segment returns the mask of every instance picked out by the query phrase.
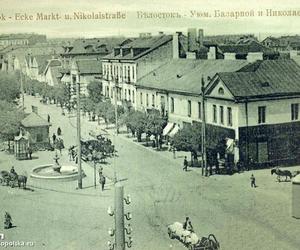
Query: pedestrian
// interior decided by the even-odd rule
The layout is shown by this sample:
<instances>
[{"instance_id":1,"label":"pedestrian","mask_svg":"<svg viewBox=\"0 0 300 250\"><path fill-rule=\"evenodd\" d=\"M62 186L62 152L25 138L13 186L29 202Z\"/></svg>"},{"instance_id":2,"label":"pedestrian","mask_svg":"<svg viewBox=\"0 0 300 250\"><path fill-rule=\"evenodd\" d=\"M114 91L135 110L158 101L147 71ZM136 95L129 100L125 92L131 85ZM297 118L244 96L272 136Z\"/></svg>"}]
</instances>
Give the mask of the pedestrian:
<instances>
[{"instance_id":1,"label":"pedestrian","mask_svg":"<svg viewBox=\"0 0 300 250\"><path fill-rule=\"evenodd\" d=\"M183 170L186 171L187 171L188 164L187 157L185 156L183 164L184 165Z\"/></svg>"},{"instance_id":2,"label":"pedestrian","mask_svg":"<svg viewBox=\"0 0 300 250\"><path fill-rule=\"evenodd\" d=\"M29 145L28 150L28 154L30 161L32 158L32 152L33 154L32 149Z\"/></svg>"},{"instance_id":3,"label":"pedestrian","mask_svg":"<svg viewBox=\"0 0 300 250\"><path fill-rule=\"evenodd\" d=\"M251 187L252 187L256 188L257 186L256 185L256 181L254 175L252 174L250 178L251 182Z\"/></svg>"},{"instance_id":4,"label":"pedestrian","mask_svg":"<svg viewBox=\"0 0 300 250\"><path fill-rule=\"evenodd\" d=\"M176 159L176 149L173 145L172 149L173 153L173 159Z\"/></svg>"},{"instance_id":5,"label":"pedestrian","mask_svg":"<svg viewBox=\"0 0 300 250\"><path fill-rule=\"evenodd\" d=\"M99 181L100 182L102 191L104 191L104 188L106 180L105 176L102 174L101 175Z\"/></svg>"},{"instance_id":6,"label":"pedestrian","mask_svg":"<svg viewBox=\"0 0 300 250\"><path fill-rule=\"evenodd\" d=\"M4 223L4 229L8 229L12 228L12 219L11 215L7 212L5 212Z\"/></svg>"},{"instance_id":7,"label":"pedestrian","mask_svg":"<svg viewBox=\"0 0 300 250\"><path fill-rule=\"evenodd\" d=\"M55 144L56 138L56 136L54 132L52 136L53 142L53 144Z\"/></svg>"},{"instance_id":8,"label":"pedestrian","mask_svg":"<svg viewBox=\"0 0 300 250\"><path fill-rule=\"evenodd\" d=\"M49 124L50 122L50 115L48 113L47 120Z\"/></svg>"},{"instance_id":9,"label":"pedestrian","mask_svg":"<svg viewBox=\"0 0 300 250\"><path fill-rule=\"evenodd\" d=\"M75 163L76 164L78 164L78 156L76 154Z\"/></svg>"},{"instance_id":10,"label":"pedestrian","mask_svg":"<svg viewBox=\"0 0 300 250\"><path fill-rule=\"evenodd\" d=\"M57 135L60 136L61 136L62 132L60 127L58 127L57 131Z\"/></svg>"}]
</instances>

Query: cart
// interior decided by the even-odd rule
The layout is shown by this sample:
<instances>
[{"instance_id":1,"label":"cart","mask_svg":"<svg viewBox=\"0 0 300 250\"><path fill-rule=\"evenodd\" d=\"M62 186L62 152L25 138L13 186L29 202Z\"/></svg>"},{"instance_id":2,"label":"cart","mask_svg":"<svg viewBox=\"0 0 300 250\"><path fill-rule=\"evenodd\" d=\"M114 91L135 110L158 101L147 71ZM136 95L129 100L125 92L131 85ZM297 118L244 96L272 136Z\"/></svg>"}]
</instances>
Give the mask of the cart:
<instances>
[{"instance_id":1,"label":"cart","mask_svg":"<svg viewBox=\"0 0 300 250\"><path fill-rule=\"evenodd\" d=\"M190 250L219 250L220 248L219 242L217 241L216 237L212 234L211 234L207 237L202 237L200 240L199 238L195 233L190 231L183 228L183 224L179 222L175 222L175 223L169 225L168 228L168 234L171 239L177 239L181 242Z\"/></svg>"}]
</instances>

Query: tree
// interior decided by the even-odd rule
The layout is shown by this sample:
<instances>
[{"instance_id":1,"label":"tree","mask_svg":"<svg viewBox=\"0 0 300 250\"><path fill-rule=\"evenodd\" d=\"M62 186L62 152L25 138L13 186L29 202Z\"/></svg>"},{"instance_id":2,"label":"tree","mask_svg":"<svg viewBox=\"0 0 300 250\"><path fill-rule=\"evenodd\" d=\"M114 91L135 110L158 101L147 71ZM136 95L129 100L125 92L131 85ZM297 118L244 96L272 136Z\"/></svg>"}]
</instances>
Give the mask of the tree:
<instances>
[{"instance_id":1,"label":"tree","mask_svg":"<svg viewBox=\"0 0 300 250\"><path fill-rule=\"evenodd\" d=\"M98 103L102 101L102 82L98 81L92 81L87 85L87 89L88 91L89 97L94 103Z\"/></svg>"},{"instance_id":2,"label":"tree","mask_svg":"<svg viewBox=\"0 0 300 250\"><path fill-rule=\"evenodd\" d=\"M126 126L131 132L134 137L136 134L138 142L142 141L141 140L141 134L145 132L146 124L147 117L145 113L139 111L131 110L127 113L125 113L123 120L123 122Z\"/></svg>"},{"instance_id":3,"label":"tree","mask_svg":"<svg viewBox=\"0 0 300 250\"><path fill-rule=\"evenodd\" d=\"M18 134L20 130L20 125L21 121L24 117L24 115L23 111L17 108L17 106L12 103L10 103L6 101L1 100L0 103L0 138L4 140L9 142L13 140L14 140L14 136Z\"/></svg>"},{"instance_id":4,"label":"tree","mask_svg":"<svg viewBox=\"0 0 300 250\"><path fill-rule=\"evenodd\" d=\"M4 100L8 102L16 102L20 95L20 84L16 75L14 74L0 73L0 100Z\"/></svg>"},{"instance_id":5,"label":"tree","mask_svg":"<svg viewBox=\"0 0 300 250\"><path fill-rule=\"evenodd\" d=\"M163 131L163 129L167 123L167 121L164 116L163 118L161 115L158 110L151 110L147 116L146 123L145 131L150 137L150 135L154 135L155 137L156 145L158 149L161 145L160 141L159 139L161 138Z\"/></svg>"},{"instance_id":6,"label":"tree","mask_svg":"<svg viewBox=\"0 0 300 250\"><path fill-rule=\"evenodd\" d=\"M193 159L197 159L197 153L200 149L201 143L201 129L197 126L193 125L189 127L186 126L177 133L174 136L171 141L172 141L173 146L178 150L184 151L191 152L191 158Z\"/></svg>"}]
</instances>

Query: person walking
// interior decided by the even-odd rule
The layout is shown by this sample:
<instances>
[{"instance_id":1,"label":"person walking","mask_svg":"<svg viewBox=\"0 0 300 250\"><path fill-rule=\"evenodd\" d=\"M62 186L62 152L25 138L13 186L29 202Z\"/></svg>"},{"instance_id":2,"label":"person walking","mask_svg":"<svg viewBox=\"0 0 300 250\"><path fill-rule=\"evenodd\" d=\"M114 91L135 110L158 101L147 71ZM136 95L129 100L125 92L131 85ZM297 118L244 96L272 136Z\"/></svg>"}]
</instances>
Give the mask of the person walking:
<instances>
[{"instance_id":1,"label":"person walking","mask_svg":"<svg viewBox=\"0 0 300 250\"><path fill-rule=\"evenodd\" d=\"M57 135L60 136L61 136L62 132L60 127L58 127L57 131Z\"/></svg>"},{"instance_id":2,"label":"person walking","mask_svg":"<svg viewBox=\"0 0 300 250\"><path fill-rule=\"evenodd\" d=\"M49 124L50 122L50 115L48 113L47 120Z\"/></svg>"},{"instance_id":3,"label":"person walking","mask_svg":"<svg viewBox=\"0 0 300 250\"><path fill-rule=\"evenodd\" d=\"M29 145L28 150L28 154L30 161L32 158L32 154L33 152L31 147Z\"/></svg>"},{"instance_id":4,"label":"person walking","mask_svg":"<svg viewBox=\"0 0 300 250\"><path fill-rule=\"evenodd\" d=\"M256 185L256 181L254 175L252 174L250 178L251 183L251 187L252 187L256 188L257 186Z\"/></svg>"},{"instance_id":5,"label":"person walking","mask_svg":"<svg viewBox=\"0 0 300 250\"><path fill-rule=\"evenodd\" d=\"M187 171L188 164L187 157L185 156L183 164L184 165L183 170L186 171Z\"/></svg>"},{"instance_id":6,"label":"person walking","mask_svg":"<svg viewBox=\"0 0 300 250\"><path fill-rule=\"evenodd\" d=\"M104 175L102 174L101 173L99 181L101 186L102 191L104 191L104 187L106 182L106 179Z\"/></svg>"},{"instance_id":7,"label":"person walking","mask_svg":"<svg viewBox=\"0 0 300 250\"><path fill-rule=\"evenodd\" d=\"M53 144L55 144L56 138L56 136L54 132L52 136Z\"/></svg>"}]
</instances>

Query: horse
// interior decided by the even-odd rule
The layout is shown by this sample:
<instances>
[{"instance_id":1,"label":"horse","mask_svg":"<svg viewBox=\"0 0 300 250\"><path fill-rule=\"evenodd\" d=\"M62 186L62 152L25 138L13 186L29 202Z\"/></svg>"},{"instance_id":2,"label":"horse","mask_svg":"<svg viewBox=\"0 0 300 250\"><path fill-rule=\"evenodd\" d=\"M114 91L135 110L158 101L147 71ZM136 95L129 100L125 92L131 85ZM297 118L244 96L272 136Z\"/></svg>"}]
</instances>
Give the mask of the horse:
<instances>
[{"instance_id":1,"label":"horse","mask_svg":"<svg viewBox=\"0 0 300 250\"><path fill-rule=\"evenodd\" d=\"M19 175L17 176L18 184L19 189L21 186L22 183L23 189L26 189L27 177L28 176L23 175Z\"/></svg>"},{"instance_id":2,"label":"horse","mask_svg":"<svg viewBox=\"0 0 300 250\"><path fill-rule=\"evenodd\" d=\"M288 170L282 170L278 168L273 168L272 170L271 168L271 173L273 176L274 172L277 176L277 179L279 183L281 180L281 176L285 177L285 181L287 181L287 177L289 177L291 180L292 176L292 173Z\"/></svg>"}]
</instances>

